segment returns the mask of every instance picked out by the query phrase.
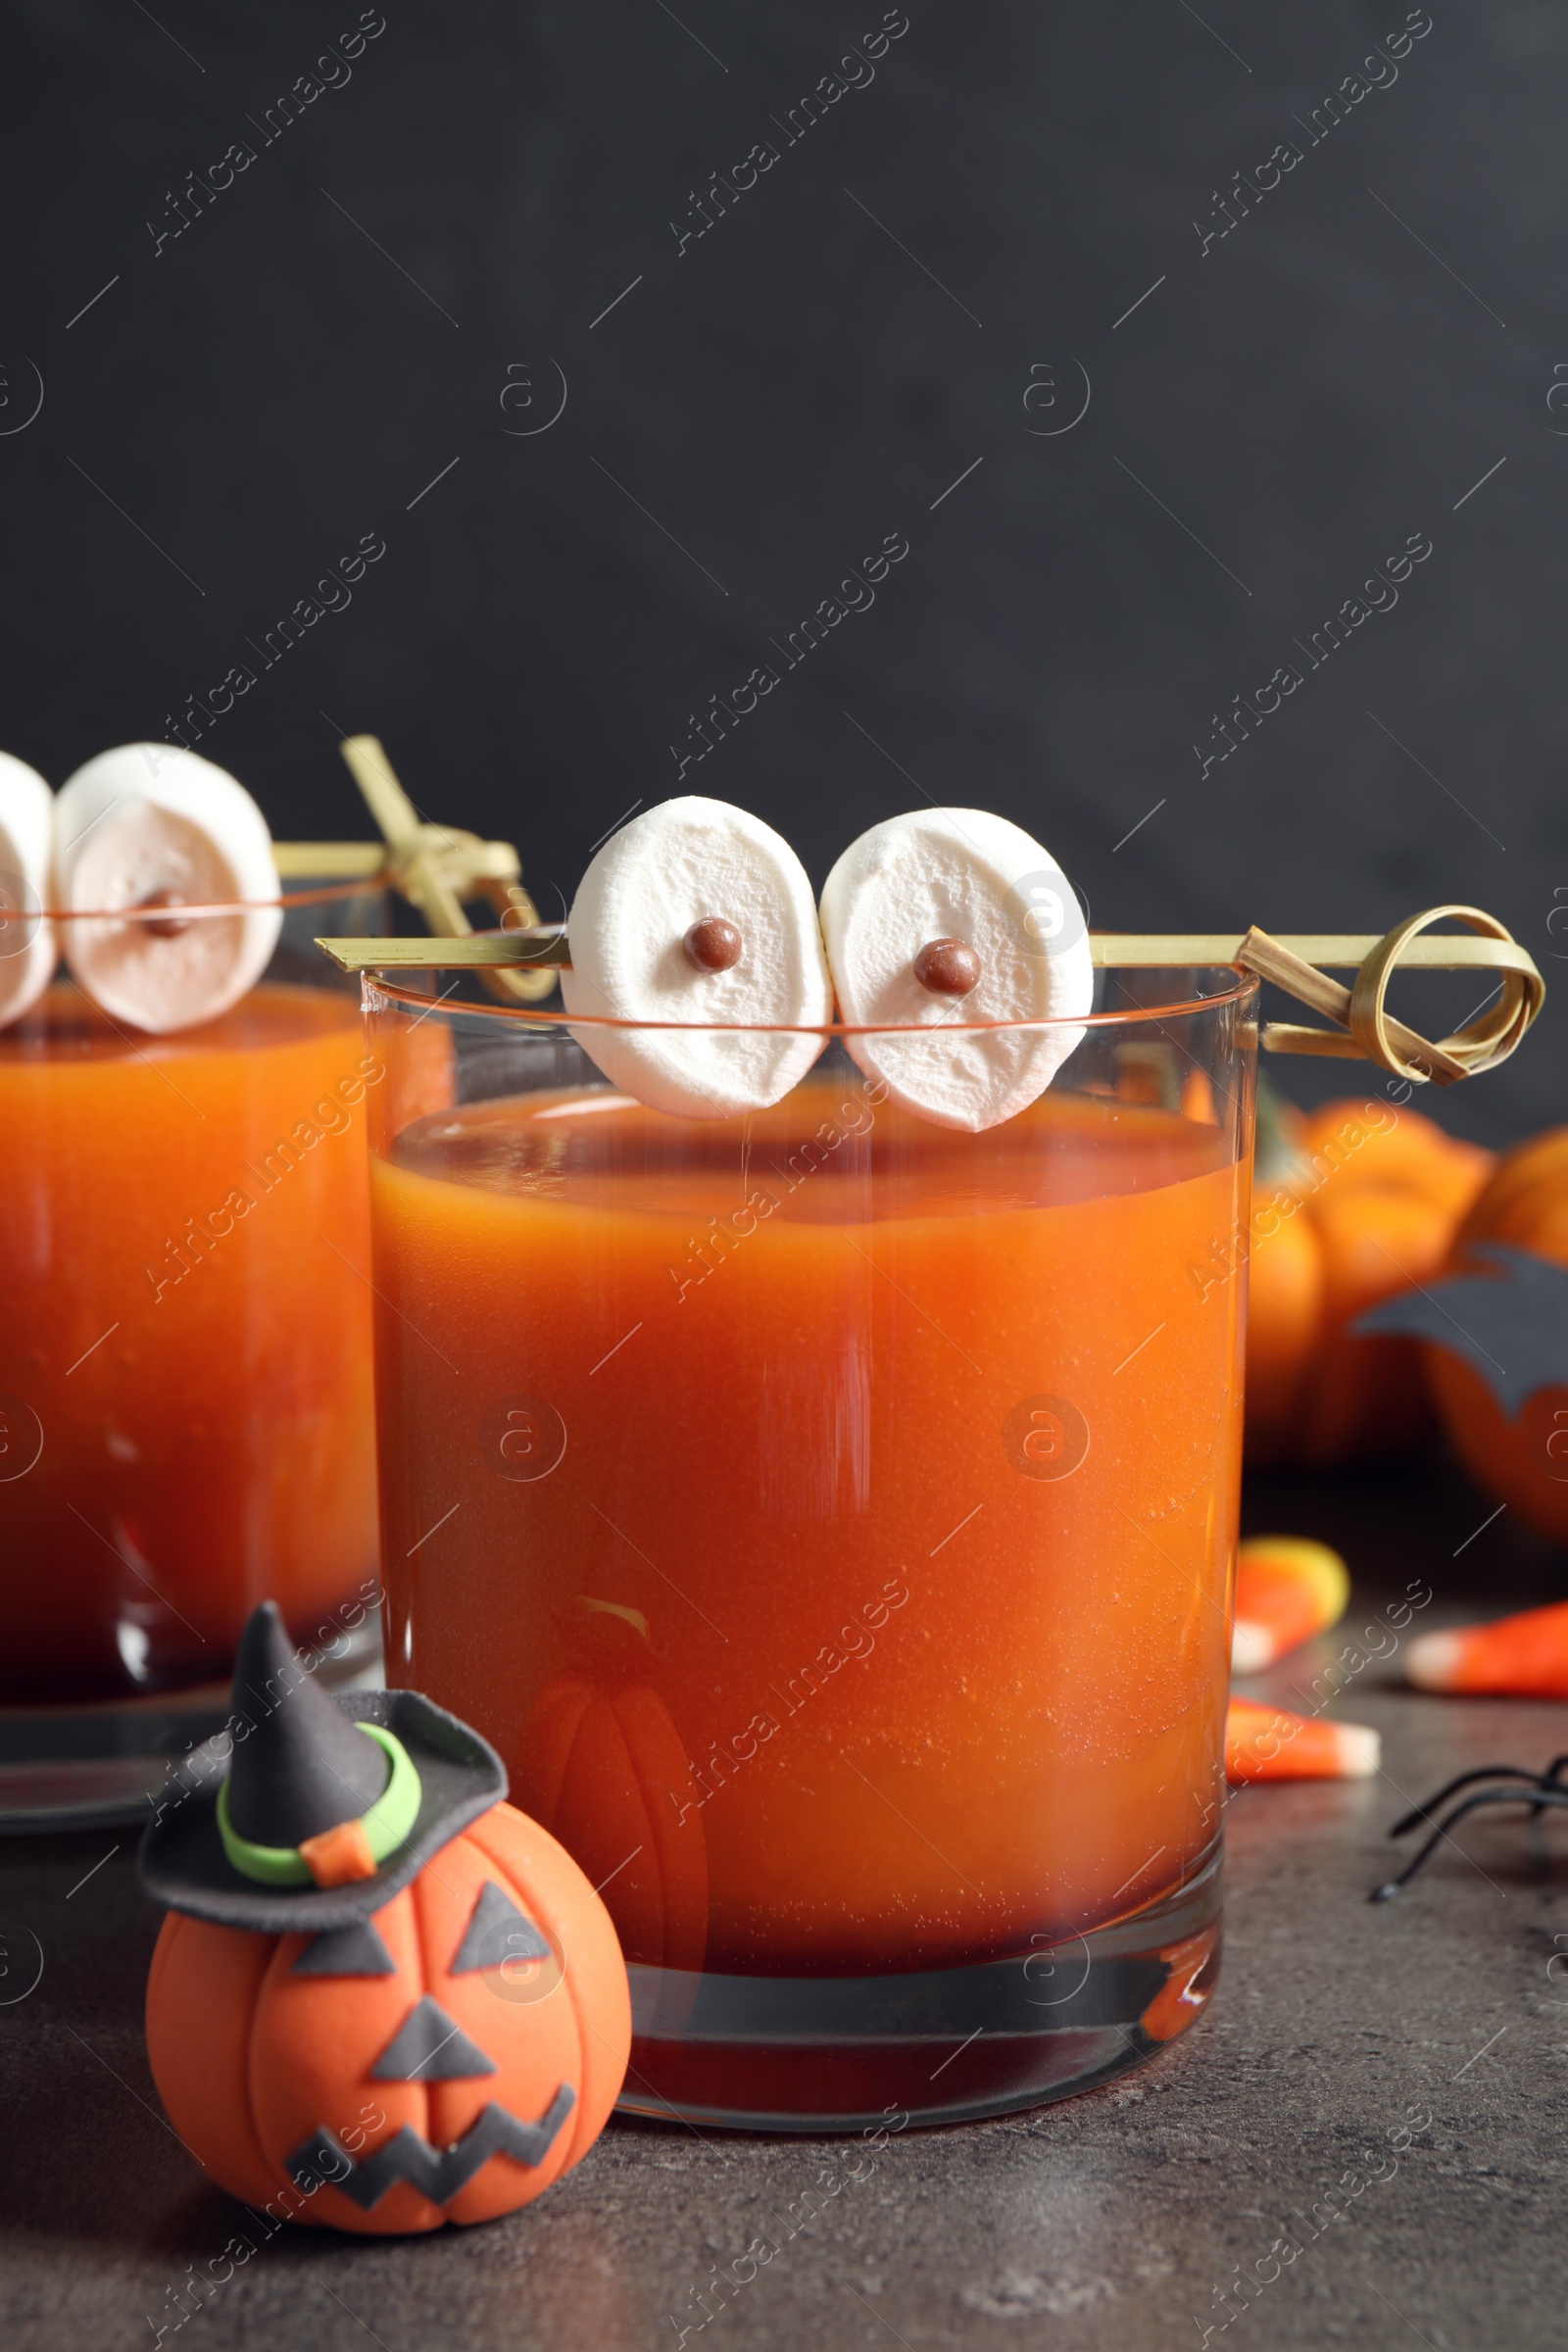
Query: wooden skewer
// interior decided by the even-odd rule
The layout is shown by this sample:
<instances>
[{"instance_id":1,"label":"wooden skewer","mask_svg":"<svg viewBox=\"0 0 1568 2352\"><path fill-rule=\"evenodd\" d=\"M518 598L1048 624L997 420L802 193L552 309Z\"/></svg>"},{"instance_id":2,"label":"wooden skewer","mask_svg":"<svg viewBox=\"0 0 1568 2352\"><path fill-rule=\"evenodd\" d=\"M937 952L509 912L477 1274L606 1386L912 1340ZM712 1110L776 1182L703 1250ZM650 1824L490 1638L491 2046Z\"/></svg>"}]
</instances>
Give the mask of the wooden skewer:
<instances>
[{"instance_id":1,"label":"wooden skewer","mask_svg":"<svg viewBox=\"0 0 1568 2352\"><path fill-rule=\"evenodd\" d=\"M1089 934L1091 956L1096 968L1183 968L1232 966L1269 980L1338 1025L1327 1029L1289 1023L1265 1023L1260 1042L1270 1051L1371 1060L1416 1083L1450 1084L1503 1059L1513 1051L1541 1009L1545 986L1529 953L1493 917L1478 908L1451 905L1417 914L1385 935L1303 934L1272 936L1254 927L1242 934ZM416 970L529 971L548 988L571 956L562 928L534 923L506 931L436 940L319 939L317 944L343 971L389 974ZM1408 969L1492 970L1501 975L1498 1000L1454 1036L1434 1044L1387 1012L1383 1001L1395 967ZM1444 918L1468 924L1467 933L1432 936L1425 927ZM1328 977L1325 966L1357 971L1352 989Z\"/></svg>"},{"instance_id":2,"label":"wooden skewer","mask_svg":"<svg viewBox=\"0 0 1568 2352\"><path fill-rule=\"evenodd\" d=\"M368 842L273 842L272 849L273 860L281 881L316 879L323 881L390 879L387 844Z\"/></svg>"},{"instance_id":3,"label":"wooden skewer","mask_svg":"<svg viewBox=\"0 0 1568 2352\"><path fill-rule=\"evenodd\" d=\"M538 911L520 882L520 860L511 844L490 844L467 832L424 822L399 782L377 737L363 734L343 740L339 748L388 844L391 877L439 937L459 938L472 934L463 898L481 895L503 922L510 914L529 926L538 925ZM537 1002L554 988L554 975L532 969L498 967L484 972L485 986L502 1001Z\"/></svg>"},{"instance_id":4,"label":"wooden skewer","mask_svg":"<svg viewBox=\"0 0 1568 2352\"><path fill-rule=\"evenodd\" d=\"M317 945L345 972L404 969L450 969L502 966L559 968L571 962L565 933L554 925L537 925L449 939L318 939ZM1089 944L1095 968L1186 968L1238 963L1250 939L1268 937L1261 933L1183 935L1089 933ZM1516 943L1442 934L1414 939L1400 963L1407 969L1537 969L1527 952ZM1379 947L1381 935L1278 934L1273 944L1313 967L1356 968Z\"/></svg>"},{"instance_id":5,"label":"wooden skewer","mask_svg":"<svg viewBox=\"0 0 1568 2352\"><path fill-rule=\"evenodd\" d=\"M1320 968L1357 968L1380 947L1382 934L1268 934L1254 930L1241 935L1234 932L1195 935L1089 933L1091 952L1096 968L1182 967L1234 964L1241 960L1249 941L1272 937L1274 944L1303 963ZM1511 940L1448 934L1413 937L1399 962L1406 969L1508 969L1531 973L1537 969L1526 949Z\"/></svg>"},{"instance_id":6,"label":"wooden skewer","mask_svg":"<svg viewBox=\"0 0 1568 2352\"><path fill-rule=\"evenodd\" d=\"M473 935L464 900L484 899L502 922L512 918L526 927L538 927L538 911L520 880L521 865L514 846L423 820L392 770L378 737L364 735L343 740L341 751L384 838L380 843L275 843L272 853L280 880L381 881L399 891L421 913L437 939L463 940ZM504 1002L537 1003L554 989L554 973L540 970L533 958L480 957L485 985ZM379 942L382 949L429 950L430 941ZM416 962L416 956L393 960Z\"/></svg>"},{"instance_id":7,"label":"wooden skewer","mask_svg":"<svg viewBox=\"0 0 1568 2352\"><path fill-rule=\"evenodd\" d=\"M515 968L553 971L570 962L564 933L542 926L525 926L500 933L474 933L449 938L319 938L316 943L340 969L350 973L429 970Z\"/></svg>"}]
</instances>

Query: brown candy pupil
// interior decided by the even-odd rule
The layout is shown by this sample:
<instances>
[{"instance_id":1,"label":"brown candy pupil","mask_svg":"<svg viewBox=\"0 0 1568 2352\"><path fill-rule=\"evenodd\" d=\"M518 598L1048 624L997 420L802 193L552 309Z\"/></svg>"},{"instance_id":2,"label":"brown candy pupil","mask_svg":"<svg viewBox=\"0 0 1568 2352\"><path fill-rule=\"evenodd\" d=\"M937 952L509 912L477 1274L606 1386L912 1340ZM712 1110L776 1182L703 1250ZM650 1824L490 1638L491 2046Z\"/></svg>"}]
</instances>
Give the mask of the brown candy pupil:
<instances>
[{"instance_id":1,"label":"brown candy pupil","mask_svg":"<svg viewBox=\"0 0 1568 2352\"><path fill-rule=\"evenodd\" d=\"M139 926L144 932L156 937L171 938L182 935L190 926L192 918L172 915L146 920ZM158 907L175 908L187 904L178 894L167 888L152 892L137 904L137 908Z\"/></svg>"},{"instance_id":2,"label":"brown candy pupil","mask_svg":"<svg viewBox=\"0 0 1568 2352\"><path fill-rule=\"evenodd\" d=\"M693 923L684 936L683 947L688 960L698 969L715 973L731 968L741 957L744 944L742 935L737 926L722 917L711 916Z\"/></svg>"},{"instance_id":3,"label":"brown candy pupil","mask_svg":"<svg viewBox=\"0 0 1568 2352\"><path fill-rule=\"evenodd\" d=\"M913 969L916 980L930 993L955 998L966 997L979 982L982 968L979 956L969 945L955 938L943 937L927 943L914 959Z\"/></svg>"}]
</instances>

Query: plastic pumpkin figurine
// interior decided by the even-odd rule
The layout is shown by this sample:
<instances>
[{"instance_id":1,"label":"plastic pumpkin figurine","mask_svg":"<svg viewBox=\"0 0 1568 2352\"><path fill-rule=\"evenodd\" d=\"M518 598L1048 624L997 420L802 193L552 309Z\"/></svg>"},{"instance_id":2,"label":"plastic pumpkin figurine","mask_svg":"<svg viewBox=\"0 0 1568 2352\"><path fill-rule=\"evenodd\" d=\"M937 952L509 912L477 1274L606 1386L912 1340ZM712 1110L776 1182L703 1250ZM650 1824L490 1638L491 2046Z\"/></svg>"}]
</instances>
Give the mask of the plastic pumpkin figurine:
<instances>
[{"instance_id":1,"label":"plastic pumpkin figurine","mask_svg":"<svg viewBox=\"0 0 1568 2352\"><path fill-rule=\"evenodd\" d=\"M529 2202L578 2161L599 2134L621 2085L630 2044L628 1983L612 1925L592 1885L553 1838L508 1804L501 1760L479 1736L415 1691L325 1693L299 1663L271 1602L250 1618L237 1654L230 1727L187 1757L142 1842L143 1886L170 1907L149 1973L145 2023L151 2070L172 2126L206 2169L232 2194L282 2218L379 2234L486 2221Z\"/></svg>"},{"instance_id":2,"label":"plastic pumpkin figurine","mask_svg":"<svg viewBox=\"0 0 1568 2352\"><path fill-rule=\"evenodd\" d=\"M1367 1101L1335 1101L1309 1115L1261 1091L1249 1264L1246 1449L1250 1462L1328 1466L1395 1451L1420 1436L1431 1419L1416 1345L1410 1338L1355 1336L1348 1326L1383 1299L1433 1280L1447 1256L1454 1232L1494 1166L1493 1154L1452 1138L1420 1113Z\"/></svg>"}]
</instances>

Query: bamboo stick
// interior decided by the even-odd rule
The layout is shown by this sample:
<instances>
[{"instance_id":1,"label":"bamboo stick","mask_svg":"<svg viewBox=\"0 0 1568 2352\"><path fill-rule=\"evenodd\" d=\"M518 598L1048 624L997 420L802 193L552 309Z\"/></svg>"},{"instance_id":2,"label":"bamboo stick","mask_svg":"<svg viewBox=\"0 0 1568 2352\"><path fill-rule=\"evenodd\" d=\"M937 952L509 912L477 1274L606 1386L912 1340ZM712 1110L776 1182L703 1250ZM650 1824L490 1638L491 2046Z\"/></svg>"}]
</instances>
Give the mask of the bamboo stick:
<instances>
[{"instance_id":1,"label":"bamboo stick","mask_svg":"<svg viewBox=\"0 0 1568 2352\"><path fill-rule=\"evenodd\" d=\"M1327 1028L1273 1022L1263 1025L1260 1042L1269 1051L1370 1060L1411 1082L1449 1085L1508 1057L1544 1003L1544 982L1529 954L1484 909L1451 905L1417 913L1383 936L1315 933L1272 936L1254 926L1242 934L1089 934L1092 962L1101 969L1231 967L1267 979L1335 1024ZM343 971L365 973L473 969L493 988L503 975L518 983L525 972L535 997L549 992L557 971L571 959L564 930L535 923L501 932L429 940L318 939L318 945ZM1433 1042L1388 1012L1384 997L1395 969L1494 971L1500 977L1495 997L1454 1036ZM1448 918L1468 926L1463 934L1433 935L1426 927ZM1353 988L1329 978L1325 966L1356 971Z\"/></svg>"},{"instance_id":2,"label":"bamboo stick","mask_svg":"<svg viewBox=\"0 0 1568 2352\"><path fill-rule=\"evenodd\" d=\"M468 968L488 966L557 967L570 963L565 935L557 925L542 925L450 939L320 939L316 943L344 971ZM1096 968L1188 968L1236 964L1250 934L1233 932L1202 934L1153 934L1089 933L1091 956ZM1399 962L1407 969L1505 969L1532 973L1536 968L1527 952L1515 943L1453 935L1414 938ZM1329 968L1357 969L1378 947L1382 935L1317 934L1271 934L1276 944L1306 964Z\"/></svg>"}]
</instances>

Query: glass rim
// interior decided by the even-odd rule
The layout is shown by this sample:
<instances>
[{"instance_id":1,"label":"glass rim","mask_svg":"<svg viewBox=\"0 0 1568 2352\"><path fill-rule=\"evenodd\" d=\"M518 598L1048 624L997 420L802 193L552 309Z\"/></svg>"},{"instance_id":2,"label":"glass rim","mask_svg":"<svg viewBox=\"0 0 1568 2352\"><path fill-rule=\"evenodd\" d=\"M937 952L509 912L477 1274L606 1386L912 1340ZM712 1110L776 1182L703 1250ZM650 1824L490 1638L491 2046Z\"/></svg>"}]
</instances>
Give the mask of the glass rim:
<instances>
[{"instance_id":1,"label":"glass rim","mask_svg":"<svg viewBox=\"0 0 1568 2352\"><path fill-rule=\"evenodd\" d=\"M632 1018L541 1009L529 1005L449 1002L464 973L443 996L427 997L371 972L362 974L362 1010L375 1010L374 998L424 1018L439 1012L448 1018L474 1017L510 1023L523 1031L589 1030L673 1033L677 1035L756 1035L819 1037L824 1041L868 1037L912 1037L1100 1030L1166 1020L1247 1004L1262 986L1258 976L1234 964L1202 966L1140 967L1149 970L1169 969L1229 971L1236 975L1232 986L1214 995L1109 1011L982 1021L924 1023L791 1023L692 1022ZM485 970L531 967L473 967L474 976Z\"/></svg>"}]
</instances>

